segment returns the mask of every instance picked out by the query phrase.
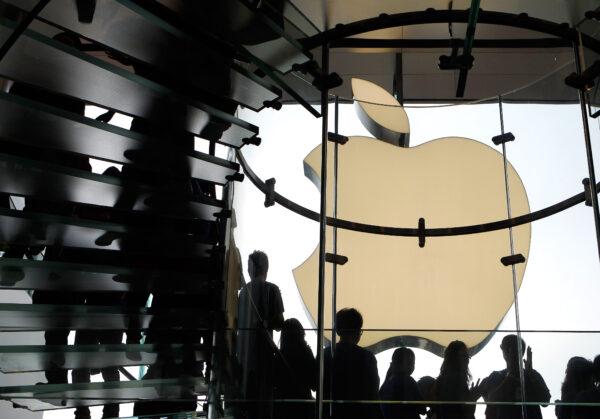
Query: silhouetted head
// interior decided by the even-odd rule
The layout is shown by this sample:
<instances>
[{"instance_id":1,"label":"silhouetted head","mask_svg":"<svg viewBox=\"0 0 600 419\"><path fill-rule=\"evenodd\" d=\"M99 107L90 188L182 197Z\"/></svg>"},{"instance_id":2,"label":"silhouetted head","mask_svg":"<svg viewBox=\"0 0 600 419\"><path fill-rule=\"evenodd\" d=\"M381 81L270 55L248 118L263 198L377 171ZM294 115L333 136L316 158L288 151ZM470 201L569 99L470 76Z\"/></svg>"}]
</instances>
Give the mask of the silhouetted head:
<instances>
[{"instance_id":1,"label":"silhouetted head","mask_svg":"<svg viewBox=\"0 0 600 419\"><path fill-rule=\"evenodd\" d=\"M106 176L119 177L120 177L121 173L118 168L114 166L111 166L107 168L102 174Z\"/></svg>"},{"instance_id":2,"label":"silhouetted head","mask_svg":"<svg viewBox=\"0 0 600 419\"><path fill-rule=\"evenodd\" d=\"M462 381L467 382L469 379L469 372L468 368L470 356L469 357L468 349L465 343L461 341L455 340L448 345L444 353L444 359L440 371L440 376L453 376L459 378L462 383Z\"/></svg>"},{"instance_id":3,"label":"silhouetted head","mask_svg":"<svg viewBox=\"0 0 600 419\"><path fill-rule=\"evenodd\" d=\"M337 312L336 317L336 331L341 341L355 344L359 343L362 332L363 318L359 311L353 308L344 308Z\"/></svg>"},{"instance_id":4,"label":"silhouetted head","mask_svg":"<svg viewBox=\"0 0 600 419\"><path fill-rule=\"evenodd\" d=\"M580 391L592 388L593 386L594 365L590 360L577 356L571 358L568 362L565 374L565 378L561 388L561 397L562 401L574 401L574 398Z\"/></svg>"},{"instance_id":5,"label":"silhouetted head","mask_svg":"<svg viewBox=\"0 0 600 419\"><path fill-rule=\"evenodd\" d=\"M410 349L405 347L400 347L394 351L391 364L391 369L394 374L403 374L410 375L414 372L415 366L415 356L414 352Z\"/></svg>"},{"instance_id":6,"label":"silhouetted head","mask_svg":"<svg viewBox=\"0 0 600 419\"><path fill-rule=\"evenodd\" d=\"M284 321L281 332L281 351L293 350L299 346L304 344L305 331L300 322L295 318L291 318Z\"/></svg>"},{"instance_id":7,"label":"silhouetted head","mask_svg":"<svg viewBox=\"0 0 600 419\"><path fill-rule=\"evenodd\" d=\"M433 391L436 381L434 377L428 376L424 376L417 381L417 385L420 392L424 400L433 400Z\"/></svg>"},{"instance_id":8,"label":"silhouetted head","mask_svg":"<svg viewBox=\"0 0 600 419\"><path fill-rule=\"evenodd\" d=\"M252 281L266 281L269 265L268 257L265 253L261 251L256 250L251 254L249 255L248 262L248 272Z\"/></svg>"},{"instance_id":9,"label":"silhouetted head","mask_svg":"<svg viewBox=\"0 0 600 419\"><path fill-rule=\"evenodd\" d=\"M517 335L511 334L505 336L502 340L500 347L503 353L503 356L508 366L509 365L514 365L518 366L520 361L519 358L519 350L518 345L519 339ZM525 357L526 347L525 340L521 339L521 357Z\"/></svg>"}]
</instances>

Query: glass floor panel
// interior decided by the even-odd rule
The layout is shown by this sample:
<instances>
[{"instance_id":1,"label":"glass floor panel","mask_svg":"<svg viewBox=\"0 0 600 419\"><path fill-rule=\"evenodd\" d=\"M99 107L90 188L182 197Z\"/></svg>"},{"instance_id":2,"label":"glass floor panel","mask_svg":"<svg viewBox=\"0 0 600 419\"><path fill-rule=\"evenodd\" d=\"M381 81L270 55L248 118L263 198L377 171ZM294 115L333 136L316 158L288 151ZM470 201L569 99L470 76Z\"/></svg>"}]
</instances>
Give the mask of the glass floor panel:
<instances>
[{"instance_id":1,"label":"glass floor panel","mask_svg":"<svg viewBox=\"0 0 600 419\"><path fill-rule=\"evenodd\" d=\"M150 212L164 215L212 220L221 209L222 201L198 195L199 201L192 197L189 183L182 180L169 183L166 179L159 189L126 180L121 177L117 177L97 174L37 160L27 159L13 155L0 153L0 192L13 195L30 196L55 202L72 202L120 209ZM173 193L176 186L179 196Z\"/></svg>"},{"instance_id":2,"label":"glass floor panel","mask_svg":"<svg viewBox=\"0 0 600 419\"><path fill-rule=\"evenodd\" d=\"M203 394L208 390L204 378L181 378L179 379L160 379L82 384L45 384L30 386L0 387L0 396L11 400L18 405L34 411L68 408L79 406L86 406L101 405L109 401L120 403L157 399L166 400L181 400Z\"/></svg>"},{"instance_id":3,"label":"glass floor panel","mask_svg":"<svg viewBox=\"0 0 600 419\"><path fill-rule=\"evenodd\" d=\"M194 351L196 360L201 361L206 359L205 349L200 345L190 345L184 349L182 344L163 345L143 344L94 344L96 345L41 346L0 346L0 371L4 373L15 373L44 371L52 368L71 369L85 368L94 369L123 366L152 365L156 362L160 353L176 361L182 359L183 351Z\"/></svg>"},{"instance_id":4,"label":"glass floor panel","mask_svg":"<svg viewBox=\"0 0 600 419\"><path fill-rule=\"evenodd\" d=\"M126 226L121 224L87 221L76 218L12 210L0 209L0 243L34 246L59 246L111 250L124 250L134 252L156 252L157 246L161 246L161 252L177 256L195 255L199 257L207 257L213 247L211 244L201 243L199 238L193 236L173 233L163 229L149 229L145 231L130 229ZM128 243L126 250L123 245L124 241Z\"/></svg>"},{"instance_id":5,"label":"glass floor panel","mask_svg":"<svg viewBox=\"0 0 600 419\"><path fill-rule=\"evenodd\" d=\"M108 266L49 261L42 261L8 258L0 258L0 288L7 289L84 292L105 291L126 292L130 291L143 292L157 291L170 292L178 291L203 292L210 290L217 286L215 282L210 280L208 275L197 273L136 269Z\"/></svg>"},{"instance_id":6,"label":"glass floor panel","mask_svg":"<svg viewBox=\"0 0 600 419\"><path fill-rule=\"evenodd\" d=\"M0 74L9 79L41 87L59 93L79 98L86 102L119 111L128 115L150 118L158 114L173 114L179 108L178 116L182 122L182 128L194 134L235 146L241 146L243 138L251 137L259 133L257 127L203 103L189 101L170 90L133 73L87 54L28 29L17 41L0 63ZM4 42L15 28L14 22L0 18L0 42ZM209 138L219 131L226 129L220 138Z\"/></svg>"},{"instance_id":7,"label":"glass floor panel","mask_svg":"<svg viewBox=\"0 0 600 419\"><path fill-rule=\"evenodd\" d=\"M209 51L197 42L193 47L174 36L164 29L148 20L130 8L123 5L116 1L97 1L92 22L79 22L76 6L71 0L52 0L42 11L39 16L44 19L142 61L156 66L173 76L182 77L182 69L187 65L205 62L207 54L220 54L220 51ZM227 95L239 104L257 111L263 108L263 102L275 100L282 95L280 90L235 64L231 63L229 70L230 74L231 87L229 91L225 92L216 88L222 83L198 83L206 80L206 77L188 77L190 82L214 95ZM6 0L4 1L22 9L29 9L36 4L38 0Z\"/></svg>"},{"instance_id":8,"label":"glass floor panel","mask_svg":"<svg viewBox=\"0 0 600 419\"><path fill-rule=\"evenodd\" d=\"M210 313L199 310L181 309L161 310L157 311L150 308L139 308L111 306L67 305L32 304L17 304L1 303L0 308L0 331L7 332L14 331L79 330L79 329L100 330L144 330L150 327L154 330L167 330L176 329L195 330L204 329L209 326Z\"/></svg>"},{"instance_id":9,"label":"glass floor panel","mask_svg":"<svg viewBox=\"0 0 600 419\"><path fill-rule=\"evenodd\" d=\"M182 175L222 184L227 182L226 176L236 173L240 167L235 163L199 152L186 152L161 141L135 132L107 124L15 95L0 92L0 135L3 139L33 146L73 152L92 157L117 162L121 164L129 164L133 162L129 157L137 151L163 156L167 155L181 162ZM144 159L138 159L135 164L150 170L157 169L154 164L144 165Z\"/></svg>"}]
</instances>

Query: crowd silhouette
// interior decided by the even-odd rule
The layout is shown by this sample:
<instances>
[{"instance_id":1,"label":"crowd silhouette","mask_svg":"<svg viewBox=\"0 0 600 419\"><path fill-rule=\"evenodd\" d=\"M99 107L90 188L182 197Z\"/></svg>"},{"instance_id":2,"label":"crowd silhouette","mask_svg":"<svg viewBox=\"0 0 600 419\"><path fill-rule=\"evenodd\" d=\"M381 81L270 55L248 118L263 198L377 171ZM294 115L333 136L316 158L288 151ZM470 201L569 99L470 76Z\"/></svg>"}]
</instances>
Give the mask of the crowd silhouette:
<instances>
[{"instance_id":1,"label":"crowd silhouette","mask_svg":"<svg viewBox=\"0 0 600 419\"><path fill-rule=\"evenodd\" d=\"M415 353L407 347L396 348L384 380L380 387L377 360L371 352L359 345L362 333L363 317L356 308L343 308L337 312L335 321L338 339L334 351L330 345L324 349L323 414L328 419L416 419L424 417L432 419L474 419L477 404L485 403L485 419L542 419L542 408L550 403L551 394L542 376L533 366L533 351L518 335L510 334L503 337L499 347L507 368L491 372L486 378L474 380L469 369L470 355L467 345L459 340L452 341L445 349L438 377L424 376L417 380L411 376L415 370ZM317 387L318 371L316 359L305 339L305 332L299 320L292 318L283 321L283 307L280 289L275 284L267 282L268 258L263 252L255 251L247 260L251 281L241 289L238 316L238 358L242 376L240 417L248 419L261 418L314 418L315 405L312 393ZM600 354L593 362L582 357L572 357L567 366L560 399L554 402L557 419L600 419L600 400ZM279 349L273 340L273 330L281 330Z\"/></svg>"}]
</instances>

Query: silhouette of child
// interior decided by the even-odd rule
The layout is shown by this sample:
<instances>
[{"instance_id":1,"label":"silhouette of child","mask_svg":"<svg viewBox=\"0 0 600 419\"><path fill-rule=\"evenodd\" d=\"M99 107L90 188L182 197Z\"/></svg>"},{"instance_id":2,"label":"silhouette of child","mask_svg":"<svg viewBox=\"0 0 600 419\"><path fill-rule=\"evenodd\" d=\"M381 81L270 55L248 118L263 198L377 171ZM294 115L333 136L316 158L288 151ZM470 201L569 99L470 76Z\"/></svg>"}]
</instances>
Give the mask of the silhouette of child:
<instances>
[{"instance_id":1,"label":"silhouette of child","mask_svg":"<svg viewBox=\"0 0 600 419\"><path fill-rule=\"evenodd\" d=\"M425 414L426 406L422 404L388 403L392 401L419 402L423 401L423 399L416 382L410 375L414 372L415 364L415 356L413 351L404 347L395 350L385 381L380 390L380 397L383 402L381 405L384 419L400 418L411 419L419 419L421 414Z\"/></svg>"}]
</instances>

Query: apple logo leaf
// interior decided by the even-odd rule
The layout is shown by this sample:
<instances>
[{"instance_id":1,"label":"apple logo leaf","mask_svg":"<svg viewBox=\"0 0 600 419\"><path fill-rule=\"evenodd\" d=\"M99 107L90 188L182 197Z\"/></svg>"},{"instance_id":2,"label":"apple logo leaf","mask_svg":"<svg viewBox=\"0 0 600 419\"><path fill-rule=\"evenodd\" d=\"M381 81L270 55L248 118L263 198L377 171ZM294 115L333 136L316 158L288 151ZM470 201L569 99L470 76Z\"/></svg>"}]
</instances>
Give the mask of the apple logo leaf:
<instances>
[{"instance_id":1,"label":"apple logo leaf","mask_svg":"<svg viewBox=\"0 0 600 419\"><path fill-rule=\"evenodd\" d=\"M337 309L354 306L364 315L364 329L377 329L363 332L361 344L375 352L402 345L424 348L439 355L452 340L463 340L474 354L485 345L514 302L511 267L502 266L500 258L510 254L509 234L507 230L459 236L429 237L424 248L418 247L418 238L378 235L338 229L338 253L348 257L348 263L337 267ZM417 226L419 218L424 218L428 228L470 225L503 219L507 216L502 155L493 148L472 139L457 137L439 138L414 147L398 147L392 144L402 144L401 136L409 133L408 116L395 99L381 88L373 93L372 83L353 79L352 84L354 96L366 101L356 103L357 113L370 132L382 133L386 138L350 137L346 144L338 147L338 217L368 224L402 227ZM313 321L317 318L318 246L308 259L293 271L296 283L309 315ZM530 212L528 198L523 183L513 166L508 163L508 176L513 217ZM304 160L305 174L320 188L320 144ZM531 226L527 224L513 229L515 252L529 256ZM332 328L331 303L332 265L326 264L325 328ZM331 216L333 205L333 145L329 142L328 159L327 213ZM523 279L526 263L516 266L519 287ZM332 253L332 228L327 229L327 251ZM396 105L381 107L368 102L376 102Z\"/></svg>"}]
</instances>

